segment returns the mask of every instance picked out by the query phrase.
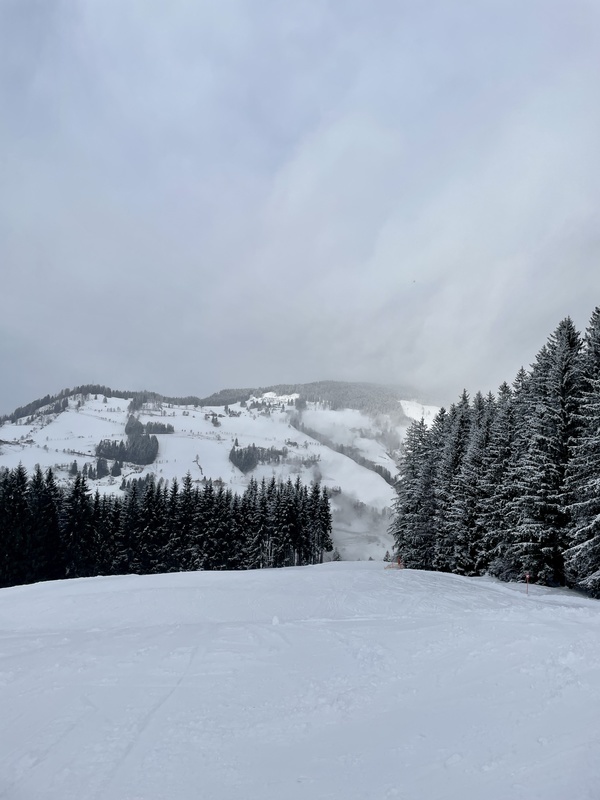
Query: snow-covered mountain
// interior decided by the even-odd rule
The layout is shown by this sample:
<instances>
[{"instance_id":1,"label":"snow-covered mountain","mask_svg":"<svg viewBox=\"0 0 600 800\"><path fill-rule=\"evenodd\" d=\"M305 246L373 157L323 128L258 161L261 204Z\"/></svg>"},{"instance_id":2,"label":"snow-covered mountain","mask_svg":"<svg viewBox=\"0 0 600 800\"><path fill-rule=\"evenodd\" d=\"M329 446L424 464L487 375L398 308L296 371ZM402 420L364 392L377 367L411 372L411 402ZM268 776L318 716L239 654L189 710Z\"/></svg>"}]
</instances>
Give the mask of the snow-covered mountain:
<instances>
[{"instance_id":1,"label":"snow-covered mountain","mask_svg":"<svg viewBox=\"0 0 600 800\"><path fill-rule=\"evenodd\" d=\"M394 798L433 800L591 800L599 795L600 620L597 602L568 591L499 583L491 579L383 568L384 564L363 562L240 572L211 572L77 579L0 590L0 797L12 800L382 800Z\"/></svg>"},{"instance_id":2,"label":"snow-covered mountain","mask_svg":"<svg viewBox=\"0 0 600 800\"><path fill-rule=\"evenodd\" d=\"M68 484L75 461L79 470L96 469L96 449L101 441L117 444L126 439L125 427L132 413L144 427L158 423L172 427L173 433L156 433L159 446L157 459L145 466L124 462L119 478L110 475L89 481L91 490L109 493L121 492L122 481L153 474L157 481L183 478L189 470L194 481L219 480L235 491L243 491L252 476L257 480L300 476L302 482L319 481L331 491L334 543L343 559L381 559L393 543L387 531L400 443L411 418L431 420L437 408L398 398L388 390L363 384L325 384L277 388L255 394L244 390L231 390L206 399L184 398L192 402L172 402L149 393L145 398L83 392L64 393L7 420L0 427L0 466L14 468L21 462L30 473L36 464L54 469L59 483ZM232 447L245 448L253 445L275 454L267 463L260 463L250 472L243 473L229 458ZM341 407L345 396L358 407ZM283 388L303 390L283 392Z\"/></svg>"}]
</instances>

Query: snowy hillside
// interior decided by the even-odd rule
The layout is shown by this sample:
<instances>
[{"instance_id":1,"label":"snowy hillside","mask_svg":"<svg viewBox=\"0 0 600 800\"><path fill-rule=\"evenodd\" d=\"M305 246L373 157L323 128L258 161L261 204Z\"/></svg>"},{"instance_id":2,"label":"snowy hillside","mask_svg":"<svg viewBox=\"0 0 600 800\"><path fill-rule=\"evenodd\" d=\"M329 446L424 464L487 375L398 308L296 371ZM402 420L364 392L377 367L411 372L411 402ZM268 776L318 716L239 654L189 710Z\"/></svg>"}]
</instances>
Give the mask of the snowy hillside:
<instances>
[{"instance_id":1,"label":"snowy hillside","mask_svg":"<svg viewBox=\"0 0 600 800\"><path fill-rule=\"evenodd\" d=\"M387 530L394 491L390 483L360 459L394 477L399 444L411 417L424 413L425 408L410 402L393 418L386 414L369 415L354 409L331 410L323 404L311 402L299 412L295 405L298 394L280 395L270 392L241 403L214 407L155 402L145 404L136 414L141 423L158 422L174 426L173 434L158 434L159 452L155 462L145 467L125 463L120 478L108 477L90 481L90 488L102 492L120 492L121 480L153 474L157 480L182 479L189 470L194 481L221 480L234 491L242 491L250 479L300 477L306 483L317 479L332 492L334 543L344 559L382 558L393 545ZM60 483L68 483L73 461L80 470L96 465L96 447L102 439L117 443L125 438L125 426L129 417L129 399L99 395L74 395L66 399L62 413L52 413L52 405L34 414L0 426L0 466L14 468L21 462L30 473L36 465L53 468ZM241 448L252 445L284 452L281 462L258 465L251 473L243 474L229 459L230 450L236 442Z\"/></svg>"},{"instance_id":2,"label":"snowy hillside","mask_svg":"<svg viewBox=\"0 0 600 800\"><path fill-rule=\"evenodd\" d=\"M472 799L499 800L591 800L599 797L600 605L566 591L511 585L444 574L386 570L381 563L359 563L235 573L195 573L74 580L0 590L0 703L3 719L0 735L0 796L12 800L295 800Z\"/></svg>"},{"instance_id":3,"label":"snowy hillside","mask_svg":"<svg viewBox=\"0 0 600 800\"><path fill-rule=\"evenodd\" d=\"M419 421L423 419L428 426L430 426L439 410L439 407L428 405L424 405L414 400L400 400L401 407L405 415L412 420Z\"/></svg>"}]
</instances>

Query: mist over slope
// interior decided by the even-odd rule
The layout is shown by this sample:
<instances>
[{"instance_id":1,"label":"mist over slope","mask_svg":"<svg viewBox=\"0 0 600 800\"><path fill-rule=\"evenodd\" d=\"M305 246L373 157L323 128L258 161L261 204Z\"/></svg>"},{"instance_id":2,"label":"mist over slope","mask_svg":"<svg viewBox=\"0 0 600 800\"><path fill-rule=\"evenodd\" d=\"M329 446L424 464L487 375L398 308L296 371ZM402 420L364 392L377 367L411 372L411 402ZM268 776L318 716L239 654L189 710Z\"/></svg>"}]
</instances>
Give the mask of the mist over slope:
<instances>
[{"instance_id":1,"label":"mist over slope","mask_svg":"<svg viewBox=\"0 0 600 800\"><path fill-rule=\"evenodd\" d=\"M19 409L0 425L0 467L14 468L21 462L30 473L36 464L55 471L59 484L68 485L76 470L83 471L93 492L118 493L125 489L128 481L152 476L155 482L181 480L188 471L197 485L209 480L220 481L234 491L243 491L250 479L318 481L329 490L332 502L334 543L343 559L382 558L393 543L387 531L400 443L411 418L431 417L436 409L398 397L393 390L375 385L322 382L317 384L280 386L253 396L248 390L227 390L211 397L212 406L198 398L167 398L152 392L116 392L100 385L48 396ZM159 452L150 463L131 463L129 454L118 446L127 439L133 419L140 430L152 431ZM246 449L255 446L263 458L249 472L238 468L231 457L232 448ZM103 456L109 474L99 475L98 456ZM112 474L115 462L119 461L118 476ZM303 390L282 393L282 388Z\"/></svg>"}]
</instances>

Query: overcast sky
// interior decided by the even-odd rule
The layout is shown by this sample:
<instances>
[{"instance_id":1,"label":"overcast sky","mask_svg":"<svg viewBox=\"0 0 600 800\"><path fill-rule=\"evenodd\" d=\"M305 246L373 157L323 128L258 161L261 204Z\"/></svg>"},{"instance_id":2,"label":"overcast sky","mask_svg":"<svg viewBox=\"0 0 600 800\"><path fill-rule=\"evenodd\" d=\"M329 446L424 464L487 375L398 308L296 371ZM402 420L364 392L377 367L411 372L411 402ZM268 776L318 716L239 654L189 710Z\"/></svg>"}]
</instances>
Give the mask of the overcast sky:
<instances>
[{"instance_id":1,"label":"overcast sky","mask_svg":"<svg viewBox=\"0 0 600 800\"><path fill-rule=\"evenodd\" d=\"M412 0L0 0L0 413L67 386L90 382L176 394L205 394L227 387L327 379L368 380L413 386L431 400L447 405L463 390L493 390L530 362L560 320L569 314L583 330L600 298L600 7L596 0Z\"/></svg>"}]
</instances>

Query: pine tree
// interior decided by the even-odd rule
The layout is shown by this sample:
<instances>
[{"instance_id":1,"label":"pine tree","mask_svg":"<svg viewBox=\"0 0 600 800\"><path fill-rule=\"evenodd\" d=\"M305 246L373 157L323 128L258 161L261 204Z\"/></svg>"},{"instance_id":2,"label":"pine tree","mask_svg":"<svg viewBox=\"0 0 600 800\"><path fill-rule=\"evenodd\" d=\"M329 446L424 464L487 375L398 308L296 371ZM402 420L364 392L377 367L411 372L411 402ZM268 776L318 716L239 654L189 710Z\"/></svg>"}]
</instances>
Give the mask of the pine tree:
<instances>
[{"instance_id":1,"label":"pine tree","mask_svg":"<svg viewBox=\"0 0 600 800\"><path fill-rule=\"evenodd\" d=\"M440 455L440 461L436 476L436 510L435 514L436 538L433 565L436 570L453 572L459 568L456 549L457 543L456 538L459 531L455 520L449 514L453 500L462 489L458 478L466 452L470 436L472 413L468 393L463 391L460 401L451 407L448 415L444 447Z\"/></svg>"},{"instance_id":2,"label":"pine tree","mask_svg":"<svg viewBox=\"0 0 600 800\"><path fill-rule=\"evenodd\" d=\"M30 518L29 537L25 553L26 571L24 582L51 580L62 576L61 561L61 545L59 525L59 506L60 498L53 483L53 478L45 479L40 467L37 464L33 475L29 482L27 496Z\"/></svg>"},{"instance_id":3,"label":"pine tree","mask_svg":"<svg viewBox=\"0 0 600 800\"><path fill-rule=\"evenodd\" d=\"M43 512L45 530L44 539L46 574L45 580L59 579L65 577L65 556L60 526L60 521L63 498L62 494L56 483L53 472L50 467L45 474L45 484Z\"/></svg>"},{"instance_id":4,"label":"pine tree","mask_svg":"<svg viewBox=\"0 0 600 800\"><path fill-rule=\"evenodd\" d=\"M331 509L329 497L327 490L323 488L321 493L321 497L319 510L320 546L319 561L322 561L322 552L330 552L333 550L332 529L333 530Z\"/></svg>"},{"instance_id":5,"label":"pine tree","mask_svg":"<svg viewBox=\"0 0 600 800\"><path fill-rule=\"evenodd\" d=\"M296 511L294 499L293 485L288 477L287 483L279 485L275 509L275 521L277 532L276 550L274 554L274 565L279 567L288 566L294 566L294 539L296 523Z\"/></svg>"},{"instance_id":6,"label":"pine tree","mask_svg":"<svg viewBox=\"0 0 600 800\"><path fill-rule=\"evenodd\" d=\"M45 559L44 534L43 526L44 522L43 514L44 510L44 479L39 463L35 468L33 474L29 480L27 491L27 500L30 521L27 539L24 543L24 561L25 571L22 582L29 583L45 579Z\"/></svg>"},{"instance_id":7,"label":"pine tree","mask_svg":"<svg viewBox=\"0 0 600 800\"><path fill-rule=\"evenodd\" d=\"M136 572L143 574L149 574L157 571L156 565L159 547L158 542L160 527L160 521L157 517L157 500L158 490L155 486L154 481L149 481L144 490L139 509L139 527L138 544L136 558Z\"/></svg>"},{"instance_id":8,"label":"pine tree","mask_svg":"<svg viewBox=\"0 0 600 800\"><path fill-rule=\"evenodd\" d=\"M566 543L569 519L566 510L569 504L565 477L579 431L578 420L582 394L581 352L581 338L568 318L559 325L539 353L533 366L527 397L528 403L524 421L528 431L528 443L519 460L514 472L517 494L511 502L510 514L515 524L513 540L508 551L514 572L508 576L515 579L528 572L532 580L540 583L559 584L565 581L563 552Z\"/></svg>"},{"instance_id":9,"label":"pine tree","mask_svg":"<svg viewBox=\"0 0 600 800\"><path fill-rule=\"evenodd\" d=\"M226 569L244 569L248 567L247 562L247 546L248 522L252 520L253 515L249 518L245 516L242 510L242 506L243 498L236 494L232 495L229 492L229 528L227 536L226 559ZM254 512L254 506L251 511Z\"/></svg>"},{"instance_id":10,"label":"pine tree","mask_svg":"<svg viewBox=\"0 0 600 800\"><path fill-rule=\"evenodd\" d=\"M568 584L585 589L595 597L600 597L600 308L596 307L584 336L582 358L582 372L583 394L579 418L580 436L573 449L573 457L568 466L566 481L569 492L569 510L571 525L565 557L565 571Z\"/></svg>"},{"instance_id":11,"label":"pine tree","mask_svg":"<svg viewBox=\"0 0 600 800\"><path fill-rule=\"evenodd\" d=\"M180 540L176 529L177 524L179 504L179 485L177 479L173 479L169 490L164 490L168 492L165 504L165 520L162 532L163 547L162 554L163 562L165 566L165 571L174 572L180 570Z\"/></svg>"},{"instance_id":12,"label":"pine tree","mask_svg":"<svg viewBox=\"0 0 600 800\"><path fill-rule=\"evenodd\" d=\"M246 543L244 560L247 568L251 569L262 568L268 566L268 557L267 550L270 537L270 515L268 502L266 481L263 477L260 487L257 487L253 508L250 504L250 496L245 492L242 499L241 510L242 519L250 518L249 524L246 530Z\"/></svg>"},{"instance_id":13,"label":"pine tree","mask_svg":"<svg viewBox=\"0 0 600 800\"><path fill-rule=\"evenodd\" d=\"M308 543L305 536L308 527L306 501L304 494L304 488L298 475L294 483L292 493L293 515L293 522L291 532L291 542L293 554L293 563L295 567L306 563L305 559L308 549Z\"/></svg>"},{"instance_id":14,"label":"pine tree","mask_svg":"<svg viewBox=\"0 0 600 800\"><path fill-rule=\"evenodd\" d=\"M307 523L308 529L307 533L308 545L308 563L315 564L322 563L324 550L332 548L330 536L331 530L327 531L323 521L321 504L322 500L320 483L314 483L311 488L307 501Z\"/></svg>"},{"instance_id":15,"label":"pine tree","mask_svg":"<svg viewBox=\"0 0 600 800\"><path fill-rule=\"evenodd\" d=\"M478 524L483 533L482 550L480 554L481 571L489 570L493 575L500 577L505 567L504 555L510 528L507 506L512 496L512 482L507 480L514 452L516 429L516 410L518 402L512 388L505 382L499 387L493 419L490 426L488 442L483 454L480 483L481 494ZM518 386L520 380L526 380L527 375L523 369L514 385Z\"/></svg>"},{"instance_id":16,"label":"pine tree","mask_svg":"<svg viewBox=\"0 0 600 800\"><path fill-rule=\"evenodd\" d=\"M229 557L228 548L228 535L230 519L230 496L220 484L214 494L212 518L207 526L206 546L204 564L205 569L217 570L226 569Z\"/></svg>"},{"instance_id":17,"label":"pine tree","mask_svg":"<svg viewBox=\"0 0 600 800\"><path fill-rule=\"evenodd\" d=\"M63 516L61 528L62 540L66 558L66 577L88 577L96 574L97 552L93 523L92 506L89 498L87 483L81 474L78 474L65 499L63 506Z\"/></svg>"},{"instance_id":18,"label":"pine tree","mask_svg":"<svg viewBox=\"0 0 600 800\"><path fill-rule=\"evenodd\" d=\"M126 500L119 516L119 527L115 534L114 559L112 570L114 574L121 575L135 573L138 568L137 551L139 541L140 517L138 488L137 481L133 481Z\"/></svg>"},{"instance_id":19,"label":"pine tree","mask_svg":"<svg viewBox=\"0 0 600 800\"><path fill-rule=\"evenodd\" d=\"M431 567L433 555L433 540L430 536L431 531L427 529L427 521L422 518L423 507L428 503L428 497L423 494L423 489L427 494L430 489L423 480L426 469L428 442L428 432L423 417L419 422L415 421L407 429L402 448L402 458L399 466L400 474L397 484L397 496L394 507L394 517L390 530L395 540L395 550L406 565L418 569Z\"/></svg>"},{"instance_id":20,"label":"pine tree","mask_svg":"<svg viewBox=\"0 0 600 800\"><path fill-rule=\"evenodd\" d=\"M120 506L121 501L113 496L100 496L98 491L95 493L93 507L94 527L96 532L97 550L97 574L106 575L112 574L114 561L115 532L118 528L115 506Z\"/></svg>"},{"instance_id":21,"label":"pine tree","mask_svg":"<svg viewBox=\"0 0 600 800\"><path fill-rule=\"evenodd\" d=\"M572 524L569 539L569 545L565 554L567 580L570 586L578 586L588 591L595 597L600 597L600 379L590 382L583 406L584 415L586 419L586 429L581 438L573 459L569 476L569 482L572 491L570 509Z\"/></svg>"},{"instance_id":22,"label":"pine tree","mask_svg":"<svg viewBox=\"0 0 600 800\"><path fill-rule=\"evenodd\" d=\"M172 534L171 544L177 564L177 569L181 571L192 569L195 559L195 541L197 506L197 501L190 472L188 471L182 482L182 486L179 494Z\"/></svg>"},{"instance_id":23,"label":"pine tree","mask_svg":"<svg viewBox=\"0 0 600 800\"><path fill-rule=\"evenodd\" d=\"M32 522L31 515L27 500L27 474L23 465L19 464L17 468L5 472L0 485L0 525L2 549L2 557L0 561L0 586L10 586L20 584L26 581L29 573L28 560L28 553Z\"/></svg>"},{"instance_id":24,"label":"pine tree","mask_svg":"<svg viewBox=\"0 0 600 800\"><path fill-rule=\"evenodd\" d=\"M210 479L204 487L199 498L198 510L196 524L194 569L211 569L215 559L215 554L218 548L215 539L215 493L213 484Z\"/></svg>"},{"instance_id":25,"label":"pine tree","mask_svg":"<svg viewBox=\"0 0 600 800\"><path fill-rule=\"evenodd\" d=\"M456 548L456 562L455 571L470 576L481 574L484 570L485 560L485 529L483 525L483 512L485 504L486 494L484 467L495 411L495 400L491 394L485 400L481 393L477 393L473 401L472 418L468 444L465 455L456 479L456 489L448 513L450 525L455 532Z\"/></svg>"}]
</instances>

